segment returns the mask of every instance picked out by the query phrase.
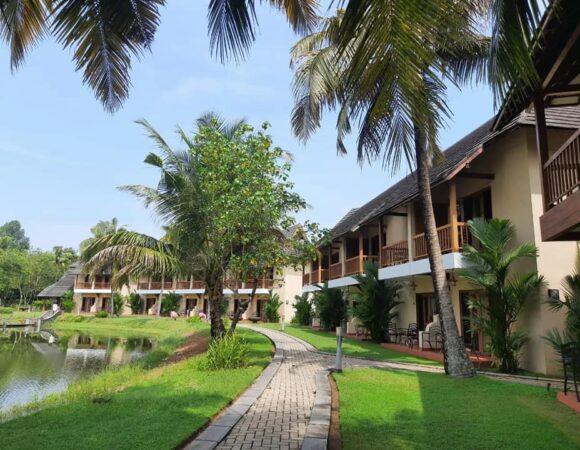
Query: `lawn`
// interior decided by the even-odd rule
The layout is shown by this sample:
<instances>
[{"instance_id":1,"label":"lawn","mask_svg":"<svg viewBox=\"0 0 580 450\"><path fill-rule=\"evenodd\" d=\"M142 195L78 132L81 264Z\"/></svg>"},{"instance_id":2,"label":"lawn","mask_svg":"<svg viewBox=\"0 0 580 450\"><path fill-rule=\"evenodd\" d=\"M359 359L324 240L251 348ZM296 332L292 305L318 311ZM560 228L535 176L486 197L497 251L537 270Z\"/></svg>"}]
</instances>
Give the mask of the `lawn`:
<instances>
[{"instance_id":1,"label":"lawn","mask_svg":"<svg viewBox=\"0 0 580 450\"><path fill-rule=\"evenodd\" d=\"M384 348L379 344L345 337L343 340L343 354L349 356L366 358L376 360L386 360L395 362L423 364L437 366L443 366L439 363L431 360L416 357L399 352ZM336 337L330 333L309 328L292 325L286 325L285 330L286 333L301 339L311 344L320 351L333 353L336 352ZM281 331L281 325L276 323L259 323L258 326Z\"/></svg>"},{"instance_id":2,"label":"lawn","mask_svg":"<svg viewBox=\"0 0 580 450\"><path fill-rule=\"evenodd\" d=\"M507 383L480 377L469 379L453 379L442 374L422 373L373 369L355 369L334 375L340 394L340 425L344 450L357 450L387 448L398 449L580 449L580 417L571 410L557 402L555 392L542 388Z\"/></svg>"},{"instance_id":3,"label":"lawn","mask_svg":"<svg viewBox=\"0 0 580 450\"><path fill-rule=\"evenodd\" d=\"M261 372L272 356L272 345L266 337L249 330L240 330L249 345L248 365L241 369L217 371L205 371L200 368L200 362L205 356L199 355L174 364L163 365L163 360L182 342L185 331L208 332L207 324L193 325L180 321L122 318L118 319L95 319L85 323L58 321L58 329L72 327L85 330L122 331L122 323L136 325L135 333L146 335L155 329L161 337L159 347L138 363L117 369L108 370L88 380L73 384L65 393L49 397L39 403L40 411L0 424L1 445L2 449L122 449L168 449L177 447L243 391ZM94 403L93 399L105 399ZM96 320L101 320L100 327Z\"/></svg>"}]
</instances>

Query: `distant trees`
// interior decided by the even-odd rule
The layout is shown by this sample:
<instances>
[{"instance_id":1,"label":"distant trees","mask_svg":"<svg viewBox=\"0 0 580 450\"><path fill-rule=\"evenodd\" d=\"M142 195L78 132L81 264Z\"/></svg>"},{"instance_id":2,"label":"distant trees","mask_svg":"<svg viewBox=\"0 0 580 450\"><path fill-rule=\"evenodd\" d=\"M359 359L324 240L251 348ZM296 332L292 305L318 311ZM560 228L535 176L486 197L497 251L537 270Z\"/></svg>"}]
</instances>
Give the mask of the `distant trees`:
<instances>
[{"instance_id":1,"label":"distant trees","mask_svg":"<svg viewBox=\"0 0 580 450\"><path fill-rule=\"evenodd\" d=\"M0 249L13 249L23 251L29 250L30 246L29 238L26 235L19 221L15 220L11 220L0 227Z\"/></svg>"},{"instance_id":2,"label":"distant trees","mask_svg":"<svg viewBox=\"0 0 580 450\"><path fill-rule=\"evenodd\" d=\"M92 236L86 239L81 242L79 247L81 254L85 251L87 247L95 241L109 234L112 234L122 229L119 225L118 218L114 217L110 220L101 220L94 226L90 229Z\"/></svg>"}]
</instances>

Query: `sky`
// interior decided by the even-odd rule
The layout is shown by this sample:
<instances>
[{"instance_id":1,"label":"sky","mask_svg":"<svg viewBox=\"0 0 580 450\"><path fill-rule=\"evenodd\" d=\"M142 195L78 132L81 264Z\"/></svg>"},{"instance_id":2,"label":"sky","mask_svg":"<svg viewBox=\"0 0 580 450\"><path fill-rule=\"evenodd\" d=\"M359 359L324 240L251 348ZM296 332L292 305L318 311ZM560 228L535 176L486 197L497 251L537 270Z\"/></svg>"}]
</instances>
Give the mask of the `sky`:
<instances>
[{"instance_id":1,"label":"sky","mask_svg":"<svg viewBox=\"0 0 580 450\"><path fill-rule=\"evenodd\" d=\"M114 114L106 113L89 88L82 85L82 74L75 71L70 50L64 50L49 37L33 49L22 68L12 73L9 66L9 54L5 45L0 45L0 224L15 219L21 222L34 247L48 250L57 245L76 247L90 234L90 228L99 221L116 217L123 226L160 237L160 223L137 199L116 189L123 184L155 185L158 179L157 172L142 161L154 147L134 120L145 118L176 148L180 144L174 133L176 124L192 131L194 119L208 111L215 111L228 119L244 118L256 126L268 120L275 144L294 154L294 162L291 177L297 191L311 206L296 219L313 221L330 228L351 208L362 205L410 171L404 166L394 175L377 164L358 166L354 151L343 157L336 156L334 114L327 115L321 128L305 146L293 137L290 126L292 73L289 67L289 50L297 39L281 14L263 5L259 11L260 31L249 58L241 64L222 64L210 55L205 1L171 0L163 11L160 25L150 54L133 63L131 96L122 109ZM440 145L446 148L493 115L492 97L486 87L458 89L450 87L447 98L454 117L441 132Z\"/></svg>"}]
</instances>

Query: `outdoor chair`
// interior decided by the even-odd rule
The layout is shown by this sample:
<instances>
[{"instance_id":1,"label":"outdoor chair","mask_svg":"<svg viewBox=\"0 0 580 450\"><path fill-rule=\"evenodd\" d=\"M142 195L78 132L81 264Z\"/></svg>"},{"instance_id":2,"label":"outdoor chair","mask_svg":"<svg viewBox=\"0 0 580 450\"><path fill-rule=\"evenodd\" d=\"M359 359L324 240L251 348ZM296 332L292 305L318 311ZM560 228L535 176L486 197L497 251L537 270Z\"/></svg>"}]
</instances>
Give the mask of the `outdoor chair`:
<instances>
[{"instance_id":1,"label":"outdoor chair","mask_svg":"<svg viewBox=\"0 0 580 450\"><path fill-rule=\"evenodd\" d=\"M572 342L572 343L563 344L561 347L561 351L564 374L564 394L567 395L568 387L568 380L572 381L576 395L577 401L580 402L580 394L578 388L578 378L580 375L580 346L576 343Z\"/></svg>"},{"instance_id":2,"label":"outdoor chair","mask_svg":"<svg viewBox=\"0 0 580 450\"><path fill-rule=\"evenodd\" d=\"M430 350L442 351L443 347L442 342L442 333L440 325L436 324L432 324L429 328L429 331L423 333L423 347L428 343Z\"/></svg>"},{"instance_id":3,"label":"outdoor chair","mask_svg":"<svg viewBox=\"0 0 580 450\"><path fill-rule=\"evenodd\" d=\"M388 322L387 327L387 334L388 342L393 343L399 343L399 333L395 323L393 322Z\"/></svg>"},{"instance_id":4,"label":"outdoor chair","mask_svg":"<svg viewBox=\"0 0 580 450\"><path fill-rule=\"evenodd\" d=\"M406 345L411 348L413 348L415 342L418 346L418 328L416 323L410 323L408 328L399 328L399 336L401 340L401 343Z\"/></svg>"}]
</instances>

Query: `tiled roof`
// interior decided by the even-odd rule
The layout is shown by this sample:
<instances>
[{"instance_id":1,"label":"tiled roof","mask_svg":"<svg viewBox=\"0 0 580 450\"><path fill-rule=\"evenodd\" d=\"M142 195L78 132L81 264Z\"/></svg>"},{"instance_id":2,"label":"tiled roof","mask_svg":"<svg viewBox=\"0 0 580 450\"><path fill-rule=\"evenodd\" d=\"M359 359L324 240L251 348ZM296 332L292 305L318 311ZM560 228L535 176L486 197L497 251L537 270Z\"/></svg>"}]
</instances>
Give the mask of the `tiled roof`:
<instances>
[{"instance_id":1,"label":"tiled roof","mask_svg":"<svg viewBox=\"0 0 580 450\"><path fill-rule=\"evenodd\" d=\"M495 118L490 119L455 143L443 152L444 158L430 170L431 185L436 185L451 176L458 169L472 158L476 156L483 144L487 143L505 132L518 126L535 125L534 113L524 111L501 130L497 131L490 131ZM359 208L353 208L332 228L331 235L333 239L341 237L354 229L407 202L418 195L418 189L415 172L413 172ZM546 122L549 127L575 129L580 127L580 106L552 108L546 110Z\"/></svg>"},{"instance_id":2,"label":"tiled roof","mask_svg":"<svg viewBox=\"0 0 580 450\"><path fill-rule=\"evenodd\" d=\"M74 263L69 269L58 281L47 287L40 292L36 297L43 298L60 298L69 290L73 289L76 274L80 272L81 265L78 263Z\"/></svg>"}]
</instances>

